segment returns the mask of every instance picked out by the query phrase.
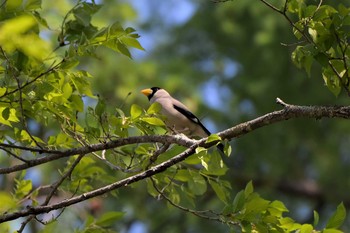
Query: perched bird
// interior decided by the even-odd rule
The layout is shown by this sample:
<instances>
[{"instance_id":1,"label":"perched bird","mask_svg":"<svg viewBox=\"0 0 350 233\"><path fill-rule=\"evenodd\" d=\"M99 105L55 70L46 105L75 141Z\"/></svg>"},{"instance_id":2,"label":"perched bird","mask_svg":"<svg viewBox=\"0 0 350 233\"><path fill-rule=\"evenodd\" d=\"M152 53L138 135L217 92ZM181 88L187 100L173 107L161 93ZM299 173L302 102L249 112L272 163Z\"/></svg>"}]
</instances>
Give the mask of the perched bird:
<instances>
[{"instance_id":1,"label":"perched bird","mask_svg":"<svg viewBox=\"0 0 350 233\"><path fill-rule=\"evenodd\" d=\"M182 103L174 98L165 90L159 87L151 87L153 88L143 89L141 92L148 97L151 104L155 102L159 103L162 108L160 113L165 116L165 123L168 128L176 133L182 133L190 137L197 136L202 138L207 137L211 134L210 132L192 112ZM223 153L223 145L220 143L217 147Z\"/></svg>"}]
</instances>

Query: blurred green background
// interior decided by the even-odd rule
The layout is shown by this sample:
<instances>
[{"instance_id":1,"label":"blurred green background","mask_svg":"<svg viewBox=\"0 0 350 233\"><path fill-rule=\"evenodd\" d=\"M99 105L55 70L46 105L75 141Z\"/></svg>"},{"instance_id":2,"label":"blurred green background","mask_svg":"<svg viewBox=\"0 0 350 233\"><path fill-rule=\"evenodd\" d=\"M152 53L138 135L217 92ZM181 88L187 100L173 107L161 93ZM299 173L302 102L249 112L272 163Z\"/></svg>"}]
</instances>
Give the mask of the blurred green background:
<instances>
[{"instance_id":1,"label":"blurred green background","mask_svg":"<svg viewBox=\"0 0 350 233\"><path fill-rule=\"evenodd\" d=\"M124 27L131 26L141 35L140 41L145 51L132 50L133 60L106 49L98 49L96 58L86 58L79 67L85 69L93 75L94 94L100 95L110 108L121 108L127 113L134 102L147 109L149 102L139 91L144 88L154 86L163 87L189 107L212 132L217 132L267 113L282 108L274 102L277 96L289 104L304 105L348 105L348 99L345 95L335 98L324 84L318 65L313 65L310 77L305 72L296 68L290 58L296 40L287 21L257 0L240 0L223 2L196 0L133 0L129 1L99 0L103 6L93 19L94 24L103 26L119 20ZM257 130L242 137L232 140L233 153L227 162L230 169L226 177L233 184L232 197L252 179L257 192L267 199L283 201L290 211L289 215L301 222L313 222L313 209L319 212L322 219L328 218L342 200L349 209L350 201L350 157L349 153L350 137L350 126L347 121L338 119L294 119ZM128 233L157 232L227 232L227 226L195 217L172 207L166 208L163 201L156 200L144 192L142 185L120 190L117 198L112 196L96 198L76 208L68 208L60 221L59 232L72 231L84 223L84 211L88 210L97 215L103 210L118 210L127 212L125 219L117 224L117 229ZM54 30L59 28L65 14L76 1L63 0L56 4L46 0L43 4L42 13ZM199 199L198 209L222 209L214 193L208 193ZM36 179L53 179L59 174L42 172L35 171L31 174ZM57 41L57 34L51 31L43 35ZM350 230L350 220L346 220L346 229ZM350 2L338 0L344 4L348 6ZM324 1L328 4L334 1ZM73 215L76 220L72 222Z\"/></svg>"}]
</instances>

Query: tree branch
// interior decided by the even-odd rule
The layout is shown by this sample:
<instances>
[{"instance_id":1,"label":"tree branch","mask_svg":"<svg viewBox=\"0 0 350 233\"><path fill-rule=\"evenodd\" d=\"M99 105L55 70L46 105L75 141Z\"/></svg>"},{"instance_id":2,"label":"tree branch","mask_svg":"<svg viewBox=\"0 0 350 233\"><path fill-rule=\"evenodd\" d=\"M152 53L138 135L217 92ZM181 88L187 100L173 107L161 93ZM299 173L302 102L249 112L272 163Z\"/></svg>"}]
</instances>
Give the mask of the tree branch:
<instances>
[{"instance_id":1,"label":"tree branch","mask_svg":"<svg viewBox=\"0 0 350 233\"><path fill-rule=\"evenodd\" d=\"M33 207L31 206L27 207L27 209L12 213L0 215L0 223L31 215L36 215L48 212L75 204L94 197L99 196L116 189L127 186L131 184L144 179L152 176L156 174L164 171L168 168L182 161L191 155L195 153L195 149L199 146L199 141L193 145L185 151L170 159L145 171L130 177L124 179L103 187L80 195L72 198L61 201L61 202L50 205Z\"/></svg>"},{"instance_id":2,"label":"tree branch","mask_svg":"<svg viewBox=\"0 0 350 233\"><path fill-rule=\"evenodd\" d=\"M0 146L5 148L7 147L25 150L40 153L47 153L52 155L30 160L22 164L4 168L0 168L0 174L6 174L22 170L42 164L52 161L78 154L86 154L94 152L116 148L122 146L139 143L151 143L176 144L181 146L188 147L198 144L200 146L209 147L213 144L206 144L206 138L197 141L181 135L145 135L143 136L136 136L125 138L121 138L103 143L94 144L77 148L69 149L64 151L54 150L46 150L37 148L16 146L14 145L0 144ZM350 119L350 106L300 106L287 104L278 98L277 97L276 102L284 107L284 109L266 114L250 121L242 123L218 133L217 133L223 140L227 139L227 140L244 135L255 129L282 121L288 120L294 118L313 118L317 119L324 118L339 118Z\"/></svg>"},{"instance_id":3,"label":"tree branch","mask_svg":"<svg viewBox=\"0 0 350 233\"><path fill-rule=\"evenodd\" d=\"M164 171L168 168L182 161L191 155L195 153L195 149L199 146L211 146L206 143L206 138L197 141L178 135L173 136L167 135L151 135L149 136L142 136L118 139L105 143L96 144L68 150L51 156L40 158L40 162L44 164L43 159L50 161L52 156L56 156L55 159L65 157L76 154L85 154L101 150L109 149L124 145L136 143L144 143L155 142L175 144L181 145L189 148L172 158L164 162L137 174L111 184L83 194L62 201L54 204L34 207L30 206L23 210L6 214L0 216L0 223L27 216L45 213L58 209L63 208L106 193L119 188L124 187ZM290 105L277 98L276 102L285 108L279 111L275 111L264 115L252 120L235 126L229 129L223 131L217 134L223 139L230 139L244 135L258 128L293 118L312 118L319 119L324 117L329 118L339 118L350 119L350 106L333 106L329 107L323 106L302 106ZM27 162L22 166L28 166ZM12 167L7 169L14 169Z\"/></svg>"},{"instance_id":4,"label":"tree branch","mask_svg":"<svg viewBox=\"0 0 350 233\"><path fill-rule=\"evenodd\" d=\"M51 155L31 160L29 160L25 163L5 168L0 168L0 174L6 174L22 170L42 164L52 161L71 156L79 154L86 154L94 152L99 151L116 148L122 146L133 144L142 143L154 143L158 142L168 144L175 144L180 145L185 147L189 147L194 144L197 140L190 139L184 136L178 135L146 135L142 136L136 136L125 138L121 138L104 143L100 143L66 150L63 151L42 149L30 147L26 147L0 143L0 146L6 148L6 147L19 149L33 152L51 154Z\"/></svg>"}]
</instances>

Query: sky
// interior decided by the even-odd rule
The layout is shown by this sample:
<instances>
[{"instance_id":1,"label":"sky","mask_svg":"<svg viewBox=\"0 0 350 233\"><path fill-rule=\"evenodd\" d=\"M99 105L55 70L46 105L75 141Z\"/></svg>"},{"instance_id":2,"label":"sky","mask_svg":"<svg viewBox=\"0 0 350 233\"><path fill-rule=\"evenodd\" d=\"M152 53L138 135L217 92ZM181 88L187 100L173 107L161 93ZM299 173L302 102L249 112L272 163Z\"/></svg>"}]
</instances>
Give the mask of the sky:
<instances>
[{"instance_id":1,"label":"sky","mask_svg":"<svg viewBox=\"0 0 350 233\"><path fill-rule=\"evenodd\" d=\"M153 0L131 0L129 1L137 12L138 16L138 20L137 20L139 24L144 24L151 21L154 16L156 15L163 19L162 25L158 27L153 27L151 31L145 31L137 29L140 35L139 41L142 45L145 48L146 52L138 50L133 50L133 55L136 60L141 59L147 56L147 52L151 51L157 43L154 42L163 38L158 35L163 35L167 28L174 26L180 25L186 23L192 16L195 13L196 7L191 1L187 0L169 0L165 1Z\"/></svg>"}]
</instances>

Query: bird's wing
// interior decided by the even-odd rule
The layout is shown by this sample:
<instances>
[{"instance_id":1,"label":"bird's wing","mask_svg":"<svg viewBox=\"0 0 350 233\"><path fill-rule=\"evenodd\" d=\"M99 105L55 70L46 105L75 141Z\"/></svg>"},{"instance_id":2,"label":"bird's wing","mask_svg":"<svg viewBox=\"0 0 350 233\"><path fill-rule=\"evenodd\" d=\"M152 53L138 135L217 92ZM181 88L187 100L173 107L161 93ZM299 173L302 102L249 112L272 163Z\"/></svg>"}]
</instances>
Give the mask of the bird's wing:
<instances>
[{"instance_id":1,"label":"bird's wing","mask_svg":"<svg viewBox=\"0 0 350 233\"><path fill-rule=\"evenodd\" d=\"M203 130L208 136L211 134L210 132L200 121L193 113L186 109L185 109L182 107L175 104L173 104L173 107L179 112L191 121L200 126Z\"/></svg>"}]
</instances>

